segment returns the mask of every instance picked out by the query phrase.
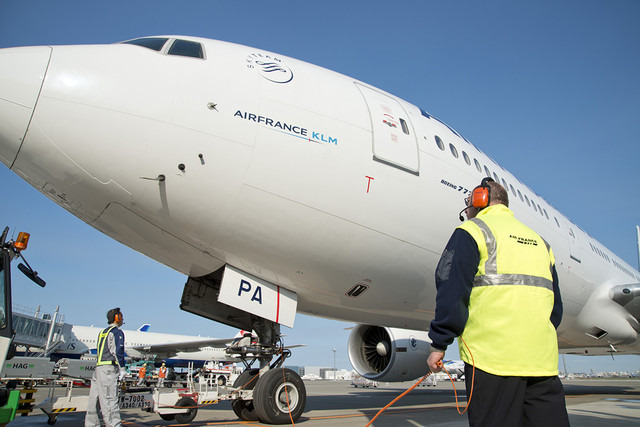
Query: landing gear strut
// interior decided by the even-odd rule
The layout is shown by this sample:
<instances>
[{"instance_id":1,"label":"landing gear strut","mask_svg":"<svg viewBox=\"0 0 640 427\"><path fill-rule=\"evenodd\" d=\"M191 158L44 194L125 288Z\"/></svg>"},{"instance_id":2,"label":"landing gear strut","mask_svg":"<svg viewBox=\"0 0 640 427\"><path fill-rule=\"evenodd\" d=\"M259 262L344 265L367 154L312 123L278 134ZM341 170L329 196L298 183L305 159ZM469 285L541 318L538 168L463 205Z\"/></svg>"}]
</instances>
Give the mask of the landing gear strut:
<instances>
[{"instance_id":1,"label":"landing gear strut","mask_svg":"<svg viewBox=\"0 0 640 427\"><path fill-rule=\"evenodd\" d=\"M286 424L297 421L304 410L306 403L306 390L303 382L298 374L291 370L283 367L284 362L291 354L290 350L283 348L279 324L260 318L255 317L252 322L253 329L258 335L258 342L252 344L250 335L236 345L227 349L227 353L239 356L247 369L235 380L234 387L243 390L253 390L253 400L244 400L239 398L232 401L232 407L236 415L244 421L259 421L270 424ZM258 359L261 369L252 369L251 365ZM273 356L277 356L276 360L272 363Z\"/></svg>"},{"instance_id":2,"label":"landing gear strut","mask_svg":"<svg viewBox=\"0 0 640 427\"><path fill-rule=\"evenodd\" d=\"M246 369L238 378L234 384L232 407L238 418L249 421L259 421L270 424L281 424L295 422L303 412L306 404L306 392L304 384L297 373L283 367L284 360L292 354L282 343L279 324L256 315L242 308L219 301L225 271L233 269L226 265L205 276L189 277L185 286L180 304L181 309L235 328L255 331L259 338L255 341L250 333L233 346L227 348L227 353L242 360ZM252 369L252 365L258 360L260 369ZM254 279L246 275L249 282ZM234 274L242 273L236 269Z\"/></svg>"}]
</instances>

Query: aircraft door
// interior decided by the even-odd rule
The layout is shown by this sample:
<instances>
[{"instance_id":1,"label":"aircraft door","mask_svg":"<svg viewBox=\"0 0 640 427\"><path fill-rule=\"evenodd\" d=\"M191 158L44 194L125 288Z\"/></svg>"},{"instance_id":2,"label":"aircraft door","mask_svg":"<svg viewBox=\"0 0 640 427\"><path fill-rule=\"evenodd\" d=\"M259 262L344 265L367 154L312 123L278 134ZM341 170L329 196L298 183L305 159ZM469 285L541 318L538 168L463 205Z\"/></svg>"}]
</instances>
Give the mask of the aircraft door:
<instances>
[{"instance_id":1,"label":"aircraft door","mask_svg":"<svg viewBox=\"0 0 640 427\"><path fill-rule=\"evenodd\" d=\"M359 84L356 84L363 95L368 106L372 122L373 142L373 153L374 159L415 174L419 174L419 156L416 135L409 121L408 115L404 109L397 100L385 94Z\"/></svg>"}]
</instances>

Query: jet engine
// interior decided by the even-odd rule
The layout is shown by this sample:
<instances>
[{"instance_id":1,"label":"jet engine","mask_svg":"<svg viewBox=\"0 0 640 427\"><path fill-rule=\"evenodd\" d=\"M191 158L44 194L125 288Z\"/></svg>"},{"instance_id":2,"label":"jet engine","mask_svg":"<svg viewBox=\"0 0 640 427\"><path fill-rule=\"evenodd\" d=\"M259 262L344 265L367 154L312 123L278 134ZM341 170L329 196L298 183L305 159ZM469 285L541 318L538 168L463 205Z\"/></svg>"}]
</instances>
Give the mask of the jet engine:
<instances>
[{"instance_id":1,"label":"jet engine","mask_svg":"<svg viewBox=\"0 0 640 427\"><path fill-rule=\"evenodd\" d=\"M427 361L431 342L426 331L422 331L366 325L357 325L350 334L348 344L348 352L351 363L356 371L364 377L371 380L392 382L412 380L420 377L429 372Z\"/></svg>"}]
</instances>

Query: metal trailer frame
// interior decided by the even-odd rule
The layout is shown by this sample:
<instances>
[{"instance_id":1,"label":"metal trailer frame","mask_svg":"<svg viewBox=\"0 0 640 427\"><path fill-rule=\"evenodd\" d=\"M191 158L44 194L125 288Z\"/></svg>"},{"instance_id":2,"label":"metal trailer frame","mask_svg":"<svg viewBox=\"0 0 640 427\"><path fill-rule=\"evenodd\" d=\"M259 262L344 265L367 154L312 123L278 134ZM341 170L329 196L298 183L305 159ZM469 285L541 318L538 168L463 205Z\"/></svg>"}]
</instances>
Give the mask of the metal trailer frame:
<instances>
[{"instance_id":1,"label":"metal trailer frame","mask_svg":"<svg viewBox=\"0 0 640 427\"><path fill-rule=\"evenodd\" d=\"M157 388L150 391L122 390L119 395L120 409L139 408L144 411L157 413L164 420L175 420L182 424L190 423L196 416L198 407L217 403L221 401L238 399L249 400L253 399L253 390L243 390L232 387L227 384L221 386L218 381L219 373L212 373L202 376L195 385L190 373L188 380L188 387L184 389L176 389L166 392L162 392ZM86 412L89 396L73 396L73 380L67 380L65 396L55 397L55 381L50 384L48 397L44 401L34 407L43 411L48 417L47 423L51 425L56 424L58 414L73 412Z\"/></svg>"}]
</instances>

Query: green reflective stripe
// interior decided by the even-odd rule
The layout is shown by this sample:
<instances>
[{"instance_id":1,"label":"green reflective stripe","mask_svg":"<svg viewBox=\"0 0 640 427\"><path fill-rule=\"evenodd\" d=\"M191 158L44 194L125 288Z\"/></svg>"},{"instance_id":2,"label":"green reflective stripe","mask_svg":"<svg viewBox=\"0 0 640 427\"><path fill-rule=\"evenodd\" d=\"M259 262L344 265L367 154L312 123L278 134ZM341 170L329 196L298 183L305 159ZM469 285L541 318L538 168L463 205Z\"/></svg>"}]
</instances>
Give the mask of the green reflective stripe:
<instances>
[{"instance_id":1,"label":"green reflective stripe","mask_svg":"<svg viewBox=\"0 0 640 427\"><path fill-rule=\"evenodd\" d=\"M476 276L474 279L473 287L503 285L520 285L537 287L541 287L553 291L553 285L552 281L542 277L528 275L512 274L490 274L492 275Z\"/></svg>"},{"instance_id":2,"label":"green reflective stripe","mask_svg":"<svg viewBox=\"0 0 640 427\"><path fill-rule=\"evenodd\" d=\"M476 217L469 220L479 227L483 234L485 238L485 243L487 247L488 257L487 261L485 263L485 274L497 274L497 244L496 239L493 233L486 223L482 220Z\"/></svg>"},{"instance_id":3,"label":"green reflective stripe","mask_svg":"<svg viewBox=\"0 0 640 427\"><path fill-rule=\"evenodd\" d=\"M107 329L103 330L99 335L98 340L98 347L97 362L96 366L109 365L113 364L113 361L101 361L102 357L105 345L106 345L108 335L115 326L112 326Z\"/></svg>"}]
</instances>

